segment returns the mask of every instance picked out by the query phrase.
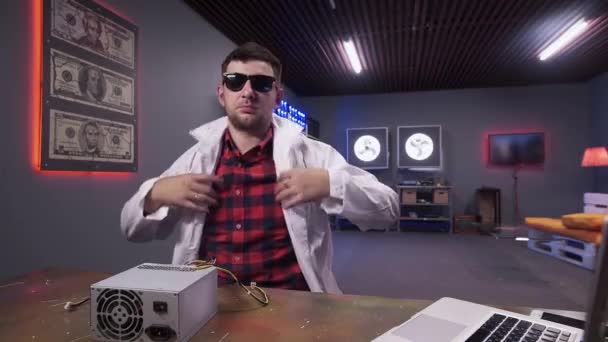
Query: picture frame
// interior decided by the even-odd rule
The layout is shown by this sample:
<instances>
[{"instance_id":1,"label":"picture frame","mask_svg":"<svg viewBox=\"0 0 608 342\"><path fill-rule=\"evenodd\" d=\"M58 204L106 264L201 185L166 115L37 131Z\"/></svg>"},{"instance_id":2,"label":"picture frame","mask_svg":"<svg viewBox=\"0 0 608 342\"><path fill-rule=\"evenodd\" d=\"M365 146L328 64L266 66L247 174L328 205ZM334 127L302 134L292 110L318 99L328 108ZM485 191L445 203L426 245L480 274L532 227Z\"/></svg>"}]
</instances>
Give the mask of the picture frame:
<instances>
[{"instance_id":1,"label":"picture frame","mask_svg":"<svg viewBox=\"0 0 608 342\"><path fill-rule=\"evenodd\" d=\"M360 168L369 170L380 169L385 169L389 168L389 159L390 155L389 146L389 131L388 127L367 127L363 128L349 128L346 130L347 146L347 161L351 164Z\"/></svg>"}]
</instances>

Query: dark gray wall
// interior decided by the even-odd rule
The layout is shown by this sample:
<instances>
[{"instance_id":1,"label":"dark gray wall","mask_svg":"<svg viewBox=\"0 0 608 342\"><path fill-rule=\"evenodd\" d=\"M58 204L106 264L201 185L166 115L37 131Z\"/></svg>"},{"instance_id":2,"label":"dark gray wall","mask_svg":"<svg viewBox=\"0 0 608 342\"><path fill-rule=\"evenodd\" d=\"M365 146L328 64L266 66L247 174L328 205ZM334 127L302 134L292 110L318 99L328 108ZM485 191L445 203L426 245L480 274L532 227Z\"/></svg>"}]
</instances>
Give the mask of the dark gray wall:
<instances>
[{"instance_id":1,"label":"dark gray wall","mask_svg":"<svg viewBox=\"0 0 608 342\"><path fill-rule=\"evenodd\" d=\"M74 176L42 174L34 170L32 161L32 111L30 106L31 82L31 5L35 0L2 1L0 15L0 48L3 58L0 68L0 96L2 104L0 135L0 145L3 150L0 154L0 196L2 243L0 255L5 262L0 269L0 280L46 266L61 266L100 271L119 271L143 261L169 262L172 249L171 241L137 244L127 242L119 233L119 216L122 205L144 180L160 173L194 142L188 135L188 130L222 115L214 95L216 83L219 79L219 68L224 56L236 46L212 27L182 1L108 0L102 1L139 25L139 97L140 109L139 172L127 177L117 177L78 175Z\"/></svg>"},{"instance_id":2,"label":"dark gray wall","mask_svg":"<svg viewBox=\"0 0 608 342\"><path fill-rule=\"evenodd\" d=\"M522 170L519 179L521 216L541 215L556 216L568 212L581 210L583 193L592 189L592 172L580 167L580 161L584 148L589 144L590 102L587 84L567 84L535 87L480 89L335 97L299 97L304 109L320 121L322 140L330 143L345 155L346 127L389 126L390 138L390 149L395 149L396 127L402 125L441 124L443 129L445 178L455 186L455 213L462 213L472 202L475 190L483 185L502 188L502 202L503 224L512 224L512 179L510 170L489 168L485 166L483 151L484 135L491 131L530 130L547 132L547 156L544 170ZM395 170L396 152L391 158L391 169L373 172L386 184L395 185L403 175ZM426 175L418 173L415 177Z\"/></svg>"},{"instance_id":3,"label":"dark gray wall","mask_svg":"<svg viewBox=\"0 0 608 342\"><path fill-rule=\"evenodd\" d=\"M590 83L590 87L592 99L592 128L591 133L593 146L608 146L608 73L605 73L593 79ZM604 193L608 193L608 167L599 167L594 169L594 191Z\"/></svg>"}]
</instances>

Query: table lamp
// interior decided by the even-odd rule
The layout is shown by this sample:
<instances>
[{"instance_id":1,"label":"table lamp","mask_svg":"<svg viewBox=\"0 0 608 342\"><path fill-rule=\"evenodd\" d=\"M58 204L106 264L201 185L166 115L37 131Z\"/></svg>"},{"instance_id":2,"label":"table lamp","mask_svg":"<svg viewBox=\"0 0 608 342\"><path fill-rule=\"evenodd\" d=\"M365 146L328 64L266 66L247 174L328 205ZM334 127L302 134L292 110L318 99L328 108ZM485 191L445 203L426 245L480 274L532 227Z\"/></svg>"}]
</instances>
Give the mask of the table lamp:
<instances>
[{"instance_id":1,"label":"table lamp","mask_svg":"<svg viewBox=\"0 0 608 342\"><path fill-rule=\"evenodd\" d=\"M582 167L589 167L608 166L608 149L605 147L590 147L585 150L581 164Z\"/></svg>"}]
</instances>

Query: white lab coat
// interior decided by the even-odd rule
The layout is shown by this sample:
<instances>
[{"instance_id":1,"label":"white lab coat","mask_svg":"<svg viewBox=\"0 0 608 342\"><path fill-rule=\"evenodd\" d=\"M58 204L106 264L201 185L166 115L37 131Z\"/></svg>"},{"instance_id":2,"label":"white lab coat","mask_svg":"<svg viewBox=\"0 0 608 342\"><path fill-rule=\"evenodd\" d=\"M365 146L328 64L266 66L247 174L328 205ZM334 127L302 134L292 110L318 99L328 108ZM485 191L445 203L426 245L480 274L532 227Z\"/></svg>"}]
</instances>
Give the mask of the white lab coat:
<instances>
[{"instance_id":1,"label":"white lab coat","mask_svg":"<svg viewBox=\"0 0 608 342\"><path fill-rule=\"evenodd\" d=\"M319 202L304 203L283 211L288 230L299 265L311 291L316 292L341 293L332 270L332 242L328 216L333 214L343 216L364 230L371 228L383 228L393 225L398 219L399 208L398 197L394 190L378 181L372 174L348 164L336 150L327 144L308 138L301 133L301 128L288 120L273 115L274 136L273 153L277 175L292 168L323 168L328 170L330 182L330 196ZM141 242L167 238L175 229L178 235L174 250L172 264L182 264L197 259L205 222L206 214L178 208L164 206L147 216L143 217L144 199L158 178L153 178L144 182L136 193L125 203L121 215L121 230L129 241ZM224 117L201 126L189 133L199 141L175 161L160 177L189 173L211 174L214 170L219 157L222 135L227 126L227 119Z\"/></svg>"}]
</instances>

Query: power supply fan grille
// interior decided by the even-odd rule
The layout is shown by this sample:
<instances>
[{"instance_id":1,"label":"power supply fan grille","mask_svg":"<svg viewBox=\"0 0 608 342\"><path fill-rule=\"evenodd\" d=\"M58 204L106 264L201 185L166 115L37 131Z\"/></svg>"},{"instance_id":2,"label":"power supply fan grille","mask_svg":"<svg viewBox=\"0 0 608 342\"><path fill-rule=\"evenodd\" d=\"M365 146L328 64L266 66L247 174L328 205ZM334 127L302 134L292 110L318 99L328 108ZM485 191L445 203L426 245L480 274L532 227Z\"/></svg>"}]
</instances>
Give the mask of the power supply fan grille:
<instances>
[{"instance_id":1,"label":"power supply fan grille","mask_svg":"<svg viewBox=\"0 0 608 342\"><path fill-rule=\"evenodd\" d=\"M105 338L120 341L133 341L139 338L143 332L143 302L137 293L133 291L127 290L105 289L100 294L97 299L97 329Z\"/></svg>"},{"instance_id":2,"label":"power supply fan grille","mask_svg":"<svg viewBox=\"0 0 608 342\"><path fill-rule=\"evenodd\" d=\"M142 265L136 268L141 269L154 270L171 271L188 272L192 272L196 271L196 268L192 267L182 266L176 266L156 265Z\"/></svg>"}]
</instances>

